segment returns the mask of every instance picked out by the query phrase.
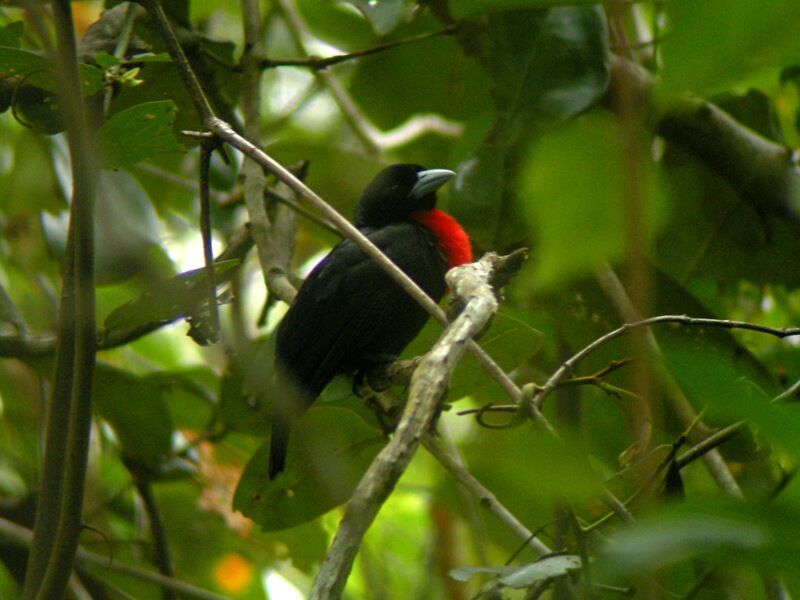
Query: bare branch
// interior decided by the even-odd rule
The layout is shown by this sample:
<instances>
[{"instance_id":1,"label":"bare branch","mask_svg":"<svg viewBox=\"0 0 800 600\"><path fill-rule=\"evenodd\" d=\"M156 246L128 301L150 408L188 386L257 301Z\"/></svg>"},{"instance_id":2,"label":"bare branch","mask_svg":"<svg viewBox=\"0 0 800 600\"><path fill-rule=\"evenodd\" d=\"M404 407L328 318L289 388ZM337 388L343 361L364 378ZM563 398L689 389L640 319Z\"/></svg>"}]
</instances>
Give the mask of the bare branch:
<instances>
[{"instance_id":1,"label":"bare branch","mask_svg":"<svg viewBox=\"0 0 800 600\"><path fill-rule=\"evenodd\" d=\"M760 211L773 210L783 214L799 215L796 209L800 187L800 171L797 154L787 147L766 138L744 126L713 104L701 98L687 94L651 101L657 90L658 80L638 64L612 54L611 82L608 99L612 107L619 107L621 91L626 90L639 101L646 101L652 112L649 122L654 132L692 153L729 182L741 197Z\"/></svg>"}]
</instances>

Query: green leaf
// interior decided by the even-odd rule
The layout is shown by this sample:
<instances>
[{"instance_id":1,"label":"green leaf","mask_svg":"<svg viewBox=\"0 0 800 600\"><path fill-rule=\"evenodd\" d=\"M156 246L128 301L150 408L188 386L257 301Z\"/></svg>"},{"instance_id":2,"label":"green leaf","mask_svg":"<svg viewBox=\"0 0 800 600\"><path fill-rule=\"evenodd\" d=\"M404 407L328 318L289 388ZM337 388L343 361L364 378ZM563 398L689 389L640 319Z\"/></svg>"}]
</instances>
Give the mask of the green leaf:
<instances>
[{"instance_id":1,"label":"green leaf","mask_svg":"<svg viewBox=\"0 0 800 600\"><path fill-rule=\"evenodd\" d=\"M538 10L507 12L490 15L487 28L476 43L482 49L476 56L492 79L493 98L498 115L495 125L483 144L459 165L457 178L452 187L450 209L465 225L479 245L501 247L517 245L530 235L524 224L525 205L531 201L528 195L521 192L516 172L526 172L527 165L519 160L521 152L518 146L536 136L539 128L574 117L593 105L604 95L609 75L607 60L608 44L605 17L597 6L572 6Z\"/></svg>"},{"instance_id":2,"label":"green leaf","mask_svg":"<svg viewBox=\"0 0 800 600\"><path fill-rule=\"evenodd\" d=\"M641 574L669 566L682 561L706 556L721 564L731 565L753 563L785 568L789 571L800 567L798 559L800 548L796 515L797 507L789 504L764 506L759 505L736 504L717 498L706 504L694 503L680 504L658 510L658 515L643 519L634 527L617 532L609 540L603 551L600 568L618 573Z\"/></svg>"},{"instance_id":3,"label":"green leaf","mask_svg":"<svg viewBox=\"0 0 800 600\"><path fill-rule=\"evenodd\" d=\"M233 506L268 531L285 529L312 520L348 500L361 477L386 441L381 432L371 427L349 410L325 406L313 406L293 428L285 470L273 482L268 479L269 442L265 443L252 457L245 468L236 490Z\"/></svg>"},{"instance_id":4,"label":"green leaf","mask_svg":"<svg viewBox=\"0 0 800 600\"><path fill-rule=\"evenodd\" d=\"M605 114L595 113L577 119L565 127L541 137L533 147L527 160L522 183L528 217L537 229L536 268L536 284L541 287L552 286L564 280L590 271L604 261L616 259L622 255L626 238L624 161L620 135L616 122ZM645 174L648 191L645 223L636 225L645 229L645 237L653 233L661 216L661 196L654 184L654 176ZM647 157L641 156L642 163L647 164Z\"/></svg>"},{"instance_id":5,"label":"green leaf","mask_svg":"<svg viewBox=\"0 0 800 600\"><path fill-rule=\"evenodd\" d=\"M110 313L104 323L107 335L113 334L114 330L123 330L145 328L158 324L165 324L191 314L204 302L207 295L205 286L206 278L204 267L181 273L166 281L155 285L138 298L122 305ZM241 263L238 259L215 262L215 271L219 278L218 283L225 281L224 275Z\"/></svg>"},{"instance_id":6,"label":"green leaf","mask_svg":"<svg viewBox=\"0 0 800 600\"><path fill-rule=\"evenodd\" d=\"M30 51L6 46L0 46L0 78L11 77L16 77L24 79L25 83L51 92L57 93L60 89L59 81L55 73L52 69L52 62L40 55ZM93 66L80 63L79 68L82 94L86 97L97 92L102 85L103 71Z\"/></svg>"},{"instance_id":7,"label":"green leaf","mask_svg":"<svg viewBox=\"0 0 800 600\"><path fill-rule=\"evenodd\" d=\"M416 10L416 3L410 0L348 0L348 2L356 7L368 21L377 35L382 36L389 34L400 25L408 21Z\"/></svg>"},{"instance_id":8,"label":"green leaf","mask_svg":"<svg viewBox=\"0 0 800 600\"><path fill-rule=\"evenodd\" d=\"M661 73L665 87L699 92L718 89L725 84L743 81L750 75L766 69L777 71L783 65L800 60L800 42L796 25L800 19L800 3L792 1L772 1L765 5L747 0L674 0L665 5L670 30L659 47L663 55L664 67Z\"/></svg>"},{"instance_id":9,"label":"green leaf","mask_svg":"<svg viewBox=\"0 0 800 600\"><path fill-rule=\"evenodd\" d=\"M725 181L694 156L670 148L664 158L662 172L669 192L670 216L659 234L655 256L658 266L668 272L677 280L686 281L702 276L729 286L737 286L742 279L758 284L769 283L795 287L800 286L800 270L794 268L792 257L800 253L800 238L797 234L797 224L786 218L785 214L758 211L751 203L742 201Z\"/></svg>"},{"instance_id":10,"label":"green leaf","mask_svg":"<svg viewBox=\"0 0 800 600\"><path fill-rule=\"evenodd\" d=\"M153 383L119 369L100 363L96 367L94 404L97 411L113 428L118 439L123 456L133 460L155 471L170 449L173 430L172 420L163 397L161 388Z\"/></svg>"},{"instance_id":11,"label":"green leaf","mask_svg":"<svg viewBox=\"0 0 800 600\"><path fill-rule=\"evenodd\" d=\"M497 575L499 584L516 589L526 588L538 582L562 576L581 567L581 558L574 555L559 555L547 557L529 564L516 567L503 566L499 567L460 567L449 572L450 577L459 581L466 581L478 574L488 574Z\"/></svg>"},{"instance_id":12,"label":"green leaf","mask_svg":"<svg viewBox=\"0 0 800 600\"><path fill-rule=\"evenodd\" d=\"M557 6L569 6L585 4L597 4L596 0L449 0L450 14L457 19L463 19L473 17L482 14L505 11L539 8Z\"/></svg>"},{"instance_id":13,"label":"green leaf","mask_svg":"<svg viewBox=\"0 0 800 600\"><path fill-rule=\"evenodd\" d=\"M173 129L177 107L173 101L160 101L141 104L115 114L101 126L98 136L105 167L113 169L128 167L163 153L172 152L180 152L184 150L175 136Z\"/></svg>"},{"instance_id":14,"label":"green leaf","mask_svg":"<svg viewBox=\"0 0 800 600\"><path fill-rule=\"evenodd\" d=\"M530 129L537 125L570 118L592 106L604 95L609 76L607 27L602 9L597 6L568 6L536 11L499 13L490 17L488 36L489 47L486 66L494 81L495 100L499 111L505 122L504 129L506 136L513 140L530 134Z\"/></svg>"},{"instance_id":15,"label":"green leaf","mask_svg":"<svg viewBox=\"0 0 800 600\"><path fill-rule=\"evenodd\" d=\"M122 60L104 51L102 51L95 55L94 60L98 66L105 70L110 68L121 64Z\"/></svg>"},{"instance_id":16,"label":"green leaf","mask_svg":"<svg viewBox=\"0 0 800 600\"><path fill-rule=\"evenodd\" d=\"M19 48L22 36L24 32L24 23L21 21L14 21L0 28L0 46L4 46L14 48Z\"/></svg>"},{"instance_id":17,"label":"green leaf","mask_svg":"<svg viewBox=\"0 0 800 600\"><path fill-rule=\"evenodd\" d=\"M137 275L145 277L159 277L172 272L170 263L159 242L159 221L148 195L136 179L128 172L101 171L97 205L95 266L98 283L103 284L117 283ZM41 213L40 220L45 237L52 252L63 259L66 244L68 212L63 211L56 215Z\"/></svg>"}]
</instances>

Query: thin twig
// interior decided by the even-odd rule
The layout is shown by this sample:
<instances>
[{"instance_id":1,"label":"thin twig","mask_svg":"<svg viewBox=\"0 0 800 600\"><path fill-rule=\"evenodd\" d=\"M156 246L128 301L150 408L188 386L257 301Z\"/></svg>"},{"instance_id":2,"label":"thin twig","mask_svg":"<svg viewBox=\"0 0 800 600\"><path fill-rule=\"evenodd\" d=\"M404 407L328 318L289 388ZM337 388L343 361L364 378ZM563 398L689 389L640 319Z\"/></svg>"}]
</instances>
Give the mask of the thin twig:
<instances>
[{"instance_id":1,"label":"thin twig","mask_svg":"<svg viewBox=\"0 0 800 600\"><path fill-rule=\"evenodd\" d=\"M149 526L156 557L156 564L160 573L165 576L171 577L175 575L166 537L163 520L152 492L152 485L150 481L142 478L133 472L134 484L141 499L149 522ZM164 600L174 600L176 597L172 590L164 589Z\"/></svg>"},{"instance_id":2,"label":"thin twig","mask_svg":"<svg viewBox=\"0 0 800 600\"><path fill-rule=\"evenodd\" d=\"M678 468L682 468L697 459L702 457L712 450L729 440L739 433L746 425L746 421L739 421L722 429L711 435L688 450L676 459L676 464Z\"/></svg>"},{"instance_id":3,"label":"thin twig","mask_svg":"<svg viewBox=\"0 0 800 600\"><path fill-rule=\"evenodd\" d=\"M266 69L291 66L296 67L304 67L316 70L321 70L348 61L382 52L402 46L416 43L439 36L454 34L458 28L455 24L436 31L421 34L408 38L396 41L383 43L363 50L323 57L311 55L303 58L289 59L272 59L264 58L259 63L260 69Z\"/></svg>"},{"instance_id":4,"label":"thin twig","mask_svg":"<svg viewBox=\"0 0 800 600\"><path fill-rule=\"evenodd\" d=\"M567 374L573 370L576 364L600 347L621 336L633 330L660 324L677 324L687 326L712 327L727 329L740 329L754 331L777 337L781 339L800 335L800 327L775 328L744 321L692 317L687 315L661 315L632 322L628 322L596 339L563 363L544 385L539 388L534 395L537 406L541 407L544 400L562 381Z\"/></svg>"},{"instance_id":5,"label":"thin twig","mask_svg":"<svg viewBox=\"0 0 800 600\"><path fill-rule=\"evenodd\" d=\"M210 200L209 192L210 188L210 166L213 149L213 142L205 141L201 143L200 164L200 183L199 187L200 197L200 224L206 281L207 298L210 321L210 330L209 341L213 342L217 341L220 330L220 325L217 295L217 287L212 246L212 234Z\"/></svg>"},{"instance_id":6,"label":"thin twig","mask_svg":"<svg viewBox=\"0 0 800 600\"><path fill-rule=\"evenodd\" d=\"M663 357L659 344L649 328L645 333L646 348L654 360L654 374L659 378L661 385L678 418L685 428L689 428L692 433L693 441L701 437L703 432L708 430L698 419L698 415L681 388L664 365ZM596 273L596 280L624 320L635 321L640 318L632 304L623 285L611 267L606 264ZM721 490L732 497L742 498L742 491L724 460L717 450L712 450L703 457L705 466Z\"/></svg>"}]
</instances>

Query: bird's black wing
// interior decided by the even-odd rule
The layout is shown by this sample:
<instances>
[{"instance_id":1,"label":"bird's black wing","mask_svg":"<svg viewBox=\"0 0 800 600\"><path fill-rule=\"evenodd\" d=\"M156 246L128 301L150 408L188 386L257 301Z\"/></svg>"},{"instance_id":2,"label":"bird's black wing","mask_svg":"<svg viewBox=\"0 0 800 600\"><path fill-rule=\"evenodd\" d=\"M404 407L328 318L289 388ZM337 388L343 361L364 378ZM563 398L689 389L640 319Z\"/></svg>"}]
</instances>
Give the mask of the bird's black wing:
<instances>
[{"instance_id":1,"label":"bird's black wing","mask_svg":"<svg viewBox=\"0 0 800 600\"><path fill-rule=\"evenodd\" d=\"M310 273L277 330L276 363L287 387L282 397L274 399L269 475L271 479L284 469L291 422L311 404L335 375L390 361L415 337L427 319L426 312L376 264L348 239L336 246ZM414 223L399 223L363 233L432 297L438 301L444 293L445 262L428 231Z\"/></svg>"},{"instance_id":2,"label":"bird's black wing","mask_svg":"<svg viewBox=\"0 0 800 600\"><path fill-rule=\"evenodd\" d=\"M349 240L344 240L312 270L277 332L276 353L279 363L308 393L311 402L335 375L350 372L371 362L384 362L399 354L420 330L427 318L425 312L377 265ZM368 238L436 300L443 296L445 264L427 230L413 223L399 223L366 233Z\"/></svg>"}]
</instances>

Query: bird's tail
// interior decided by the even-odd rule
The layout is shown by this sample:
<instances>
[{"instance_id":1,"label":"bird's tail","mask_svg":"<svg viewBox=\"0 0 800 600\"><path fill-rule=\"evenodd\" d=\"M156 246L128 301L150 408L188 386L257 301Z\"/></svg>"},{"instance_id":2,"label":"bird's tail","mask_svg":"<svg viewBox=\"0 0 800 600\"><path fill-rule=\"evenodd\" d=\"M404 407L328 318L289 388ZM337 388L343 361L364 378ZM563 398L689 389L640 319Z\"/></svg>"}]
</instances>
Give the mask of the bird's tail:
<instances>
[{"instance_id":1,"label":"bird's tail","mask_svg":"<svg viewBox=\"0 0 800 600\"><path fill-rule=\"evenodd\" d=\"M274 480L276 476L284 470L285 466L290 428L290 426L286 419L277 417L273 420L271 433L269 463L269 476L270 480Z\"/></svg>"}]
</instances>

